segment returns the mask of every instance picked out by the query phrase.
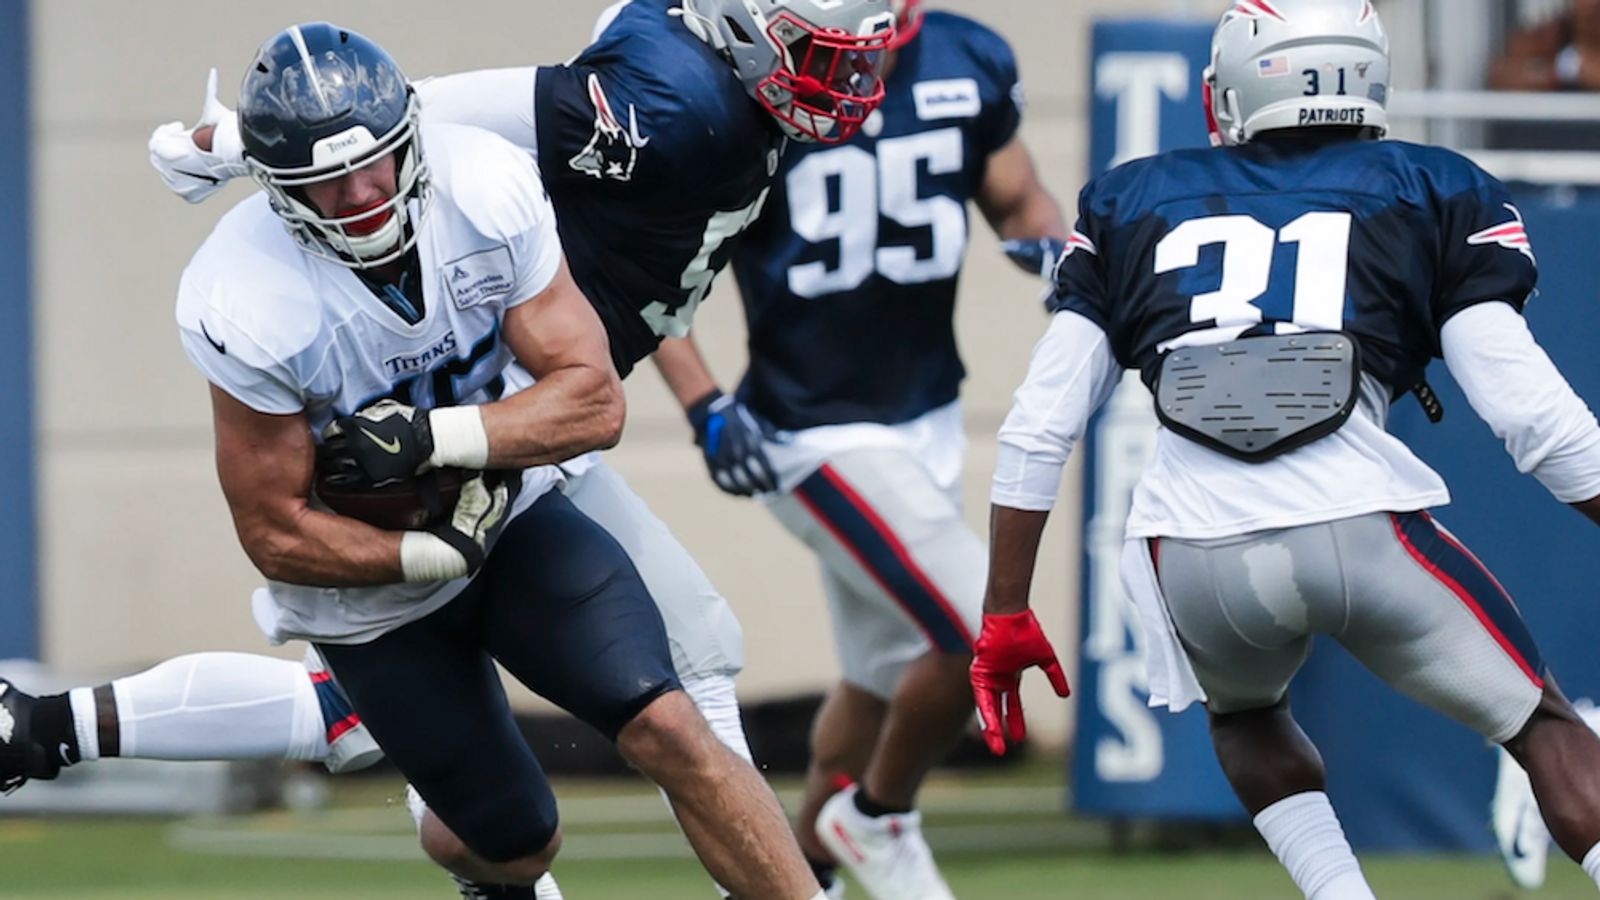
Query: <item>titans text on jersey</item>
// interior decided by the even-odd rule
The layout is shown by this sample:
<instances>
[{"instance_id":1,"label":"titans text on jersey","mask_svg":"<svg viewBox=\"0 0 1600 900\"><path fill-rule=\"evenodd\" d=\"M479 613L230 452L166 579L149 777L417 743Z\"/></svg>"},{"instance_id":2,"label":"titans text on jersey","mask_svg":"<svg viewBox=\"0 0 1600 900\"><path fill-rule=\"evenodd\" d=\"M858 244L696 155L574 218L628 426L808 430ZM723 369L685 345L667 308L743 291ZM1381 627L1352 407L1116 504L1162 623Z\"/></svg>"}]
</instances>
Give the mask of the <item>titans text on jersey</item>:
<instances>
[{"instance_id":1,"label":"titans text on jersey","mask_svg":"<svg viewBox=\"0 0 1600 900\"><path fill-rule=\"evenodd\" d=\"M758 217L785 142L773 118L754 103L729 65L668 12L673 0L636 0L626 5L596 41L566 66L540 68L536 83L538 158L575 280L597 308L609 332L618 372L627 375L634 363L653 352L663 336L682 336L730 252L729 242Z\"/></svg>"},{"instance_id":2,"label":"titans text on jersey","mask_svg":"<svg viewBox=\"0 0 1600 900\"><path fill-rule=\"evenodd\" d=\"M186 268L178 291L177 318L185 351L210 382L256 412L279 415L304 413L313 432L386 396L423 408L496 400L512 355L500 336L505 311L546 290L559 270L562 254L551 208L528 156L495 135L467 126L433 125L422 128L421 138L430 169L432 192L418 237L422 308L415 318L390 305L352 270L302 251L261 192L249 197L226 214ZM312 638L325 642L358 642L439 609L466 584L462 579L446 583L413 583L337 590L341 603L329 604L323 589L274 582L255 610L259 622L273 639ZM554 469L527 469L514 513L527 508L556 481Z\"/></svg>"},{"instance_id":3,"label":"titans text on jersey","mask_svg":"<svg viewBox=\"0 0 1600 900\"><path fill-rule=\"evenodd\" d=\"M739 389L740 399L781 428L791 429L852 422L902 423L955 400L964 373L953 330L953 308L968 235L967 205L981 190L988 156L1012 140L1021 120L1017 68L1012 51L1000 37L976 22L947 13L929 12L917 38L900 51L888 79L885 103L856 137L842 146L796 145L786 153L770 207L788 216L765 215L735 247L734 268L746 309L751 366Z\"/></svg>"}]
</instances>

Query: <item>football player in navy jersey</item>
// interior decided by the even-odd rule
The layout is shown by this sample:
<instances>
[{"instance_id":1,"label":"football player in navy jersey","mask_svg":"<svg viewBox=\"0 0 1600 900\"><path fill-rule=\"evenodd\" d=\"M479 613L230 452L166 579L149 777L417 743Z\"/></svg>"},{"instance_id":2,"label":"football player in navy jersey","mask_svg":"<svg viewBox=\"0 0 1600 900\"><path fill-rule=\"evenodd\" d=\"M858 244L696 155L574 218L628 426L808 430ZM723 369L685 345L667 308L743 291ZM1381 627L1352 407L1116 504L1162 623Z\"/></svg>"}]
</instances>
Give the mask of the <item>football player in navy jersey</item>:
<instances>
[{"instance_id":1,"label":"football player in navy jersey","mask_svg":"<svg viewBox=\"0 0 1600 900\"><path fill-rule=\"evenodd\" d=\"M839 146L797 146L787 153L763 215L741 238L732 255L749 327L750 368L732 397L719 391L690 340L665 342L655 358L691 421L714 482L729 494L761 494L782 523L820 557L843 675L814 723L808 784L796 831L826 887L841 862L879 899L950 897L921 833L914 800L926 772L949 750L973 714L966 674L980 613L984 550L960 514L959 479L965 440L957 394L965 373L952 330L957 284L969 236L968 203L974 200L997 234L1035 252L1067 234L1060 209L1042 186L1018 130L1022 112L1016 60L1005 41L982 24L901 1L896 50L890 59L884 103L853 139Z\"/></svg>"},{"instance_id":2,"label":"football player in navy jersey","mask_svg":"<svg viewBox=\"0 0 1600 900\"><path fill-rule=\"evenodd\" d=\"M1600 524L1600 426L1533 339L1521 313L1536 284L1536 260L1521 216L1501 183L1449 150L1384 140L1390 69L1387 38L1369 0L1239 0L1217 27L1205 86L1218 149L1178 151L1127 164L1093 180L1081 193L1078 223L1056 272L1053 317L1003 428L994 483L989 580L972 679L991 746L1024 733L1017 687L1023 669L1058 664L1027 602L1039 539L1069 452L1128 368L1153 389L1162 429L1132 500L1121 569L1124 586L1141 611L1152 702L1176 710L1204 701L1221 767L1264 838L1306 896L1320 900L1369 900L1373 896L1329 803L1321 759L1290 713L1287 689L1317 633L1329 635L1386 682L1502 745L1527 770L1555 842L1600 883L1600 742L1557 689L1511 599L1478 560L1427 511L1450 500L1443 480L1384 429L1390 402L1418 386L1430 360L1439 356L1523 471Z\"/></svg>"}]
</instances>

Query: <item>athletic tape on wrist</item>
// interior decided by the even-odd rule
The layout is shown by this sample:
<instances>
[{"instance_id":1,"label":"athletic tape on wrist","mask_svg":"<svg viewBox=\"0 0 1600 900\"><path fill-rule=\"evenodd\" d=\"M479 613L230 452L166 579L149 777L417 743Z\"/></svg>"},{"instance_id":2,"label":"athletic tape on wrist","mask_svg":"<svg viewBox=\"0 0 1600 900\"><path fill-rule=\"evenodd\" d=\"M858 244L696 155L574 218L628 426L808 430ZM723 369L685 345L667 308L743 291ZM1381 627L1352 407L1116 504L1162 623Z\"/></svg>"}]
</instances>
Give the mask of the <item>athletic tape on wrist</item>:
<instances>
[{"instance_id":1,"label":"athletic tape on wrist","mask_svg":"<svg viewBox=\"0 0 1600 900\"><path fill-rule=\"evenodd\" d=\"M449 466L478 470L486 468L489 458L489 441L480 408L475 405L436 408L428 413L434 448L429 460L436 468Z\"/></svg>"},{"instance_id":2,"label":"athletic tape on wrist","mask_svg":"<svg viewBox=\"0 0 1600 900\"><path fill-rule=\"evenodd\" d=\"M463 553L435 534L418 531L408 531L403 534L400 553L403 577L406 582L429 582L450 580L465 576L469 571L469 561Z\"/></svg>"}]
</instances>

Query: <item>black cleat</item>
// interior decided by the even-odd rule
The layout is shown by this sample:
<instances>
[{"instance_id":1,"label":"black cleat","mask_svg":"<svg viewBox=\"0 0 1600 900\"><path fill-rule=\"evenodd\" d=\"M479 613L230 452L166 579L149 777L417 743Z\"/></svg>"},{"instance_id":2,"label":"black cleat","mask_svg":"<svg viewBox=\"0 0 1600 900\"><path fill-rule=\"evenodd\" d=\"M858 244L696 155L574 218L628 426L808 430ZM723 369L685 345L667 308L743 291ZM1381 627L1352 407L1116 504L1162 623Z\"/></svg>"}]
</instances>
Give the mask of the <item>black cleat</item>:
<instances>
[{"instance_id":1,"label":"black cleat","mask_svg":"<svg viewBox=\"0 0 1600 900\"><path fill-rule=\"evenodd\" d=\"M62 762L35 740L32 734L33 709L38 702L37 698L19 690L8 680L0 678L0 794L11 794L31 779L52 780L59 774Z\"/></svg>"}]
</instances>

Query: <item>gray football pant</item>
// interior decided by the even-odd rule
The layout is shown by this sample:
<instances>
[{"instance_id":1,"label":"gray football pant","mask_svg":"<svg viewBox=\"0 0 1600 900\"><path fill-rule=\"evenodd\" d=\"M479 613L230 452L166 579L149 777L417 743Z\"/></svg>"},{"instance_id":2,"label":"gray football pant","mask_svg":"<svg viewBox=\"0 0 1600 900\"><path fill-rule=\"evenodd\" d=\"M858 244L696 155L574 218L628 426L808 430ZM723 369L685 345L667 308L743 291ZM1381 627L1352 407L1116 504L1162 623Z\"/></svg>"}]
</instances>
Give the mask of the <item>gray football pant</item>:
<instances>
[{"instance_id":1,"label":"gray football pant","mask_svg":"<svg viewBox=\"0 0 1600 900\"><path fill-rule=\"evenodd\" d=\"M1538 651L1511 598L1475 557L1426 513L1372 514L1332 522L1203 541L1164 539L1150 541L1162 590L1179 638L1215 714L1269 707L1283 698L1293 676L1309 656L1313 634L1328 634L1389 685L1501 744L1520 732L1540 702L1545 672Z\"/></svg>"}]
</instances>

